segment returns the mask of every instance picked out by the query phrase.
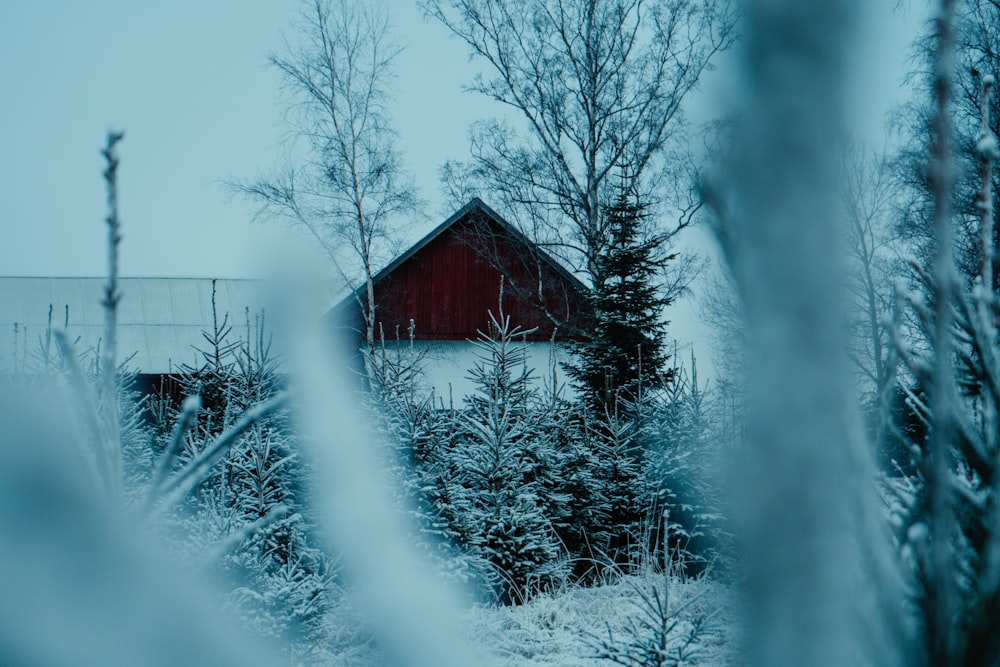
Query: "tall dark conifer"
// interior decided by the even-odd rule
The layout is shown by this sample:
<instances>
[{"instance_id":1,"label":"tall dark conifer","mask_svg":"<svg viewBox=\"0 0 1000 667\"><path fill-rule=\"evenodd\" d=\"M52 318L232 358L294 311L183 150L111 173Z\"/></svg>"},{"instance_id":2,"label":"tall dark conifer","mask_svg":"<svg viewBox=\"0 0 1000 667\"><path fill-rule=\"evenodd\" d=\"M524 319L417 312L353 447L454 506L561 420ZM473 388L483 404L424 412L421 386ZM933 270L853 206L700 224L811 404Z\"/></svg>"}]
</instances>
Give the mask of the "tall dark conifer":
<instances>
[{"instance_id":1,"label":"tall dark conifer","mask_svg":"<svg viewBox=\"0 0 1000 667\"><path fill-rule=\"evenodd\" d=\"M616 201L604 211L609 238L595 264L591 341L576 346L578 361L568 370L590 405L601 413L620 398L636 399L643 389L672 372L663 370L669 357L664 346L667 322L662 320L662 310L672 302L661 296L656 285L661 262L671 260L673 256L662 256L663 237L645 233L645 207L634 200L628 188L623 187Z\"/></svg>"}]
</instances>

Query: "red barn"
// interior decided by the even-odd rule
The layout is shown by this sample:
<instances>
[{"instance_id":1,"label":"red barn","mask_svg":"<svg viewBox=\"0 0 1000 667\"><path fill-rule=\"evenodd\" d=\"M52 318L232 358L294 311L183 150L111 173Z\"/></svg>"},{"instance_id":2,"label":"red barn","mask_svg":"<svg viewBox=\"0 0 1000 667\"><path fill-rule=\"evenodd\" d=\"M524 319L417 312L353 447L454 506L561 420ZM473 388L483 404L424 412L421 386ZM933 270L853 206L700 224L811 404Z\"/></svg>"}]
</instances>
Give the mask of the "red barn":
<instances>
[{"instance_id":1,"label":"red barn","mask_svg":"<svg viewBox=\"0 0 1000 667\"><path fill-rule=\"evenodd\" d=\"M550 343L584 339L589 290L577 278L476 197L374 276L376 311L376 338L381 328L387 340L394 341L397 335L409 343L411 321L415 346L436 360L426 367L450 367L442 377L429 378L440 393L446 393L448 383L455 394L461 396L458 386L473 361L468 343L488 328L489 312L497 314L501 289L503 284L503 312L524 330L534 330L525 338L530 342L529 357L541 376L557 351ZM358 300L365 302L363 285L333 308L332 315L363 341L364 331L362 312Z\"/></svg>"}]
</instances>

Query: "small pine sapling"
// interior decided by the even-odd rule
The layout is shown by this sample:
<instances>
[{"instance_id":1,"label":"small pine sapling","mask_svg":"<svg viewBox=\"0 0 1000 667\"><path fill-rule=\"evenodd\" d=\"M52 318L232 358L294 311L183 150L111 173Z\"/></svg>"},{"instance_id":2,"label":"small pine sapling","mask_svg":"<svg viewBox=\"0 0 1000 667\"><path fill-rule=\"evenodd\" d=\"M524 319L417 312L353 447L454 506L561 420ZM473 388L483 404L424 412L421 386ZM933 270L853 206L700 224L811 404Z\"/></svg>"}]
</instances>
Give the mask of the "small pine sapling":
<instances>
[{"instance_id":1,"label":"small pine sapling","mask_svg":"<svg viewBox=\"0 0 1000 667\"><path fill-rule=\"evenodd\" d=\"M716 623L722 608L711 608L704 600L707 590L676 601L672 595L683 575L677 565L678 559L671 556L666 534L663 534L662 549L663 560L658 572L647 572L640 576L622 578L631 587L633 595L634 614L629 618L622 631L616 634L608 625L606 634L587 637L597 658L628 667L676 667L699 664L704 643L709 636L717 632ZM669 513L665 511L662 520L663 525L670 525Z\"/></svg>"},{"instance_id":2,"label":"small pine sapling","mask_svg":"<svg viewBox=\"0 0 1000 667\"><path fill-rule=\"evenodd\" d=\"M534 591L545 587L562 575L563 565L562 550L550 517L546 514L541 470L552 464L551 440L541 429L532 408L537 393L523 347L516 340L527 333L512 324L500 308L498 317L490 313L490 328L475 342L478 358L470 374L477 391L466 399L466 409L457 415L459 430L449 452L449 496L461 546L491 565L493 590L503 602L523 601Z\"/></svg>"},{"instance_id":3,"label":"small pine sapling","mask_svg":"<svg viewBox=\"0 0 1000 667\"><path fill-rule=\"evenodd\" d=\"M649 546L655 553L665 531L670 535L670 553L681 558L683 566L700 570L718 555L718 549L726 543L723 516L718 501L705 493L705 489L712 488L712 470L716 449L714 445L725 437L715 430L719 425L712 393L699 384L696 361L692 352L690 371L682 367L675 368L672 381L650 390L646 395L640 434L642 445L642 496L640 503L645 511L645 522L649 527ZM669 526L661 523L659 518L668 514L674 520Z\"/></svg>"}]
</instances>

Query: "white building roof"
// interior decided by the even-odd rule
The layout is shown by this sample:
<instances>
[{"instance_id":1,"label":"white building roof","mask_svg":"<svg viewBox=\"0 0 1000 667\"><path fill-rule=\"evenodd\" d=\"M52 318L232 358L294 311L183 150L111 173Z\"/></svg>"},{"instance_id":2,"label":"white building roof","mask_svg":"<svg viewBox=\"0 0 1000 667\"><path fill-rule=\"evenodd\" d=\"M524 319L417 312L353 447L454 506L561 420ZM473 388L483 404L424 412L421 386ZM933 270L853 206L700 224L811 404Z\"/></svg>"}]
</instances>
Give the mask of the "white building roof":
<instances>
[{"instance_id":1,"label":"white building roof","mask_svg":"<svg viewBox=\"0 0 1000 667\"><path fill-rule=\"evenodd\" d=\"M212 278L119 278L119 289L122 295L118 310L118 360L134 355L129 366L143 373L168 373L182 364L199 365L201 358L195 348L207 348L202 332L212 330ZM96 349L102 337L104 312L101 303L106 278L0 277L0 373L30 367L39 359L45 344L50 304L53 328L65 327L79 352ZM244 338L248 311L252 324L263 308L264 298L261 281L246 279L216 279L216 303L219 320L228 313L233 332L229 340ZM57 354L53 341L50 354Z\"/></svg>"}]
</instances>

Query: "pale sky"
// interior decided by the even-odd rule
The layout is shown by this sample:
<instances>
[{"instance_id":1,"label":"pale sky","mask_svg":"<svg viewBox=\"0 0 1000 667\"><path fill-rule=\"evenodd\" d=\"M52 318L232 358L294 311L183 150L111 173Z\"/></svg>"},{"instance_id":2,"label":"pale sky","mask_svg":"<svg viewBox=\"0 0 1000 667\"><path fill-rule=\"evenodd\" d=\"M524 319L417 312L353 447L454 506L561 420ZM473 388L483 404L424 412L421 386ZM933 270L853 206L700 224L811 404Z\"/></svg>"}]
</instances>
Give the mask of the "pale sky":
<instances>
[{"instance_id":1,"label":"pale sky","mask_svg":"<svg viewBox=\"0 0 1000 667\"><path fill-rule=\"evenodd\" d=\"M265 64L269 53L281 50L281 32L290 32L300 4L294 0L7 0L0 5L0 275L89 276L105 273L104 192L100 151L109 127L127 132L121 147L120 199L124 238L120 254L122 275L244 277L260 275L278 254L312 246L279 224L249 224L254 207L242 199L231 199L221 181L251 178L277 162L284 130L277 74ZM468 156L468 128L473 121L499 113L499 109L485 98L461 91L476 72L465 46L435 22L425 21L413 0L388 0L396 36L405 49L397 64L395 123L404 157L428 206L428 219L414 221L414 236L443 220L437 175L443 160ZM872 139L882 132L884 114L903 93L899 86L906 50L921 19L891 13L896 0L861 2L868 14L857 51L861 65L856 108L859 126ZM726 104L731 55L721 61L687 109L695 119L708 119ZM674 334L684 340L698 337L690 305L679 304L672 315ZM702 249L712 247L703 233L695 232L687 241Z\"/></svg>"},{"instance_id":2,"label":"pale sky","mask_svg":"<svg viewBox=\"0 0 1000 667\"><path fill-rule=\"evenodd\" d=\"M240 199L231 200L222 180L250 178L277 162L284 130L276 73L265 64L268 54L281 49L281 31L290 32L300 4L293 1L259 0L222 1L68 0L57 2L10 1L0 4L0 160L2 243L0 247L0 275L101 275L104 270L104 195L99 154L108 128L123 129L127 135L121 146L120 194L124 239L121 256L123 275L257 276L262 257L295 237L277 225L249 225L254 206ZM425 22L412 0L393 0L389 5L397 38L406 49L397 62L395 123L403 152L434 218L438 217L437 169L444 160L468 153L468 124L491 113L490 104L460 89L475 74L463 46L436 23Z\"/></svg>"}]
</instances>

